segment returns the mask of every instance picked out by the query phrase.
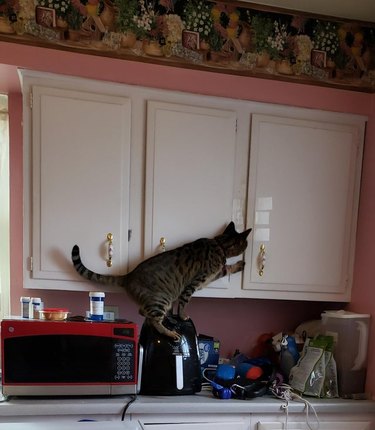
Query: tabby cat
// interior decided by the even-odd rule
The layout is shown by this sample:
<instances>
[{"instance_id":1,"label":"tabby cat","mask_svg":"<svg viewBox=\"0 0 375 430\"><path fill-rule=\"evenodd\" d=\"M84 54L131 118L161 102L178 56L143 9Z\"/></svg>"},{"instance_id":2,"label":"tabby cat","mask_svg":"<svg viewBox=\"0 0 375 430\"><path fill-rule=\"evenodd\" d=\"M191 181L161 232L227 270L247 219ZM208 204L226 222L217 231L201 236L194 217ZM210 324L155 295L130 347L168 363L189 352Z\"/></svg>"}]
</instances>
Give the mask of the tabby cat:
<instances>
[{"instance_id":1,"label":"tabby cat","mask_svg":"<svg viewBox=\"0 0 375 430\"><path fill-rule=\"evenodd\" d=\"M226 265L226 259L237 256L243 253L247 246L247 237L252 229L249 229L241 233L237 233L233 222L229 223L223 233L212 239L202 238L172 250L158 254L142 262L132 271L127 274L117 276L97 274L85 267L81 261L79 248L76 244L72 250L72 260L75 268L80 275L89 280L108 285L117 285L123 287L127 293L140 307L139 311L159 332L178 340L180 336L176 331L167 329L163 324L163 320L171 309L175 301L178 301L178 314L180 318L187 319L185 308L195 291L201 289L207 284L228 274L241 271L244 267L245 262L239 261L232 265Z\"/></svg>"}]
</instances>

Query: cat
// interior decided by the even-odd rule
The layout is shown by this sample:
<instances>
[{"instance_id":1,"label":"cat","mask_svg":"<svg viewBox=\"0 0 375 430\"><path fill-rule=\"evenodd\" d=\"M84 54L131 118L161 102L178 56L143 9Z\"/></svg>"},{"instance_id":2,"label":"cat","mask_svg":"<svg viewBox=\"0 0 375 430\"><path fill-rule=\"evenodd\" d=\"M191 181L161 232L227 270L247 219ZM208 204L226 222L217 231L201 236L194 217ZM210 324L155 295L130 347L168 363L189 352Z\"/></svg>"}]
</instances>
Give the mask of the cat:
<instances>
[{"instance_id":1,"label":"cat","mask_svg":"<svg viewBox=\"0 0 375 430\"><path fill-rule=\"evenodd\" d=\"M252 229L249 229L241 233L236 232L234 223L230 222L223 232L212 239L202 238L172 250L166 251L156 255L142 262L132 271L127 274L118 276L97 274L85 267L81 261L79 248L76 244L72 250L72 261L77 272L88 280L108 285L115 285L123 287L127 293L139 306L139 311L158 332L178 340L181 336L174 330L170 330L163 325L163 321L173 306L174 302L178 302L178 316L186 321L188 317L185 313L185 308L194 292L201 289L209 283L224 276L241 271L244 267L244 261L238 261L232 265L226 265L226 259L237 256L243 253L247 246L247 237Z\"/></svg>"}]
</instances>

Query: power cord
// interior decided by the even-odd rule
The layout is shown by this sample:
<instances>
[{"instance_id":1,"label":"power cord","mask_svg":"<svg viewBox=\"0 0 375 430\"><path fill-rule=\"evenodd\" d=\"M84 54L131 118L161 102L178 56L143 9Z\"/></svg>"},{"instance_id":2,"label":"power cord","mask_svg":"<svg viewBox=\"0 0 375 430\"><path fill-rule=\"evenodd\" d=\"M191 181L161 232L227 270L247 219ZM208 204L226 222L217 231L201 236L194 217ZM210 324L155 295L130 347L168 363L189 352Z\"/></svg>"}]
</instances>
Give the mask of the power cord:
<instances>
[{"instance_id":1,"label":"power cord","mask_svg":"<svg viewBox=\"0 0 375 430\"><path fill-rule=\"evenodd\" d=\"M270 390L274 396L285 401L285 402L281 407L286 412L285 430L288 430L288 410L290 401L297 401L301 402L305 404L306 424L310 430L319 430L320 426L319 418L315 409L313 405L308 401L299 395L295 393L289 385L284 383L279 384L273 384L270 388ZM316 422L314 427L310 420L310 408L314 415Z\"/></svg>"},{"instance_id":2,"label":"power cord","mask_svg":"<svg viewBox=\"0 0 375 430\"><path fill-rule=\"evenodd\" d=\"M125 419L126 413L131 404L137 399L137 395L133 395L130 400L126 403L122 412L121 421L124 421Z\"/></svg>"}]
</instances>

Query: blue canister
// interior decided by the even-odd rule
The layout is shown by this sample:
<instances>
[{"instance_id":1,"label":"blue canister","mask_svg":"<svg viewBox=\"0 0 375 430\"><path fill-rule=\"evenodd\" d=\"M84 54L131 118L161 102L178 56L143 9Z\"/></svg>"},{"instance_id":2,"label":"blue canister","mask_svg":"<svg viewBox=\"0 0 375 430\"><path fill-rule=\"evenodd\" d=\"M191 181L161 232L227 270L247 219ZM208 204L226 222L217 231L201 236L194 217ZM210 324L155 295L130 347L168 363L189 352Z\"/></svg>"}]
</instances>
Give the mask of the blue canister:
<instances>
[{"instance_id":1,"label":"blue canister","mask_svg":"<svg viewBox=\"0 0 375 430\"><path fill-rule=\"evenodd\" d=\"M104 305L105 293L103 292L91 292L89 293L90 301L90 319L93 320L103 320L104 309Z\"/></svg>"}]
</instances>

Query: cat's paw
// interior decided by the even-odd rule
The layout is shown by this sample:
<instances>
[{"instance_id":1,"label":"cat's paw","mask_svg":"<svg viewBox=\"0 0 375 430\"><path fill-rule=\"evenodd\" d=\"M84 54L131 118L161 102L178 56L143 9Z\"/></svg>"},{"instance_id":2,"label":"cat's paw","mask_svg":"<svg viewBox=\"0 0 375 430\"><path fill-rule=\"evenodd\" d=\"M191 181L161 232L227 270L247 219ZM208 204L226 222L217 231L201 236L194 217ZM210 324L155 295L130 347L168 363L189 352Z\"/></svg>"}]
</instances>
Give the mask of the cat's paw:
<instances>
[{"instance_id":1,"label":"cat's paw","mask_svg":"<svg viewBox=\"0 0 375 430\"><path fill-rule=\"evenodd\" d=\"M176 342L180 340L181 339L181 335L175 331L171 331L173 338Z\"/></svg>"},{"instance_id":2,"label":"cat's paw","mask_svg":"<svg viewBox=\"0 0 375 430\"><path fill-rule=\"evenodd\" d=\"M230 266L230 273L236 273L244 270L245 264L245 262L243 261L239 261L234 264Z\"/></svg>"},{"instance_id":3,"label":"cat's paw","mask_svg":"<svg viewBox=\"0 0 375 430\"><path fill-rule=\"evenodd\" d=\"M179 312L179 316L181 320L186 321L190 319L190 316L188 315L184 312Z\"/></svg>"},{"instance_id":4,"label":"cat's paw","mask_svg":"<svg viewBox=\"0 0 375 430\"><path fill-rule=\"evenodd\" d=\"M168 337L172 338L177 341L181 338L181 335L174 330L171 330L166 327L161 323L159 321L151 320L150 318L150 322L153 327L162 335L168 336Z\"/></svg>"},{"instance_id":5,"label":"cat's paw","mask_svg":"<svg viewBox=\"0 0 375 430\"><path fill-rule=\"evenodd\" d=\"M169 337L170 337L176 341L179 341L181 339L181 335L177 332L174 330L170 330L168 329L163 326L163 334Z\"/></svg>"}]
</instances>

